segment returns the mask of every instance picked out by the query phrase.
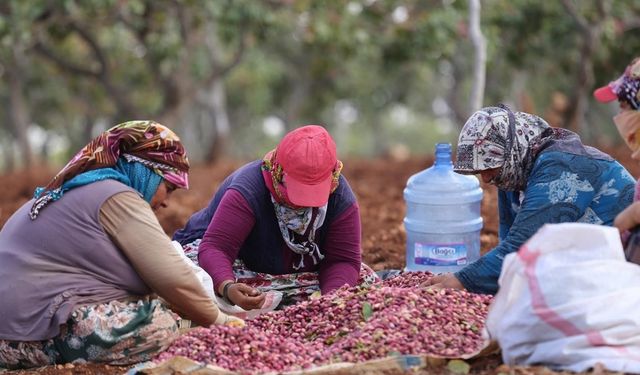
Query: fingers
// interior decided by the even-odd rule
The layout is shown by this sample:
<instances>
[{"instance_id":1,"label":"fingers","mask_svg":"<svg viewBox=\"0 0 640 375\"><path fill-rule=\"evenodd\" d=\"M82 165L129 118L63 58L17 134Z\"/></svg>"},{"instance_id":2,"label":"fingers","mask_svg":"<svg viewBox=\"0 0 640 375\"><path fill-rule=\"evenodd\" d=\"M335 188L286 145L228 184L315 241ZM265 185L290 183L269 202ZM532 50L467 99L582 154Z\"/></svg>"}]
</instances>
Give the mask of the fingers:
<instances>
[{"instance_id":1,"label":"fingers","mask_svg":"<svg viewBox=\"0 0 640 375\"><path fill-rule=\"evenodd\" d=\"M239 291L248 296L257 296L262 294L260 291L246 284L242 283L238 283L231 287L236 287Z\"/></svg>"},{"instance_id":2,"label":"fingers","mask_svg":"<svg viewBox=\"0 0 640 375\"><path fill-rule=\"evenodd\" d=\"M463 285L453 273L447 273L436 275L425 282L420 286L435 289L445 289L443 288L463 290L466 288Z\"/></svg>"},{"instance_id":3,"label":"fingers","mask_svg":"<svg viewBox=\"0 0 640 375\"><path fill-rule=\"evenodd\" d=\"M225 325L235 327L243 327L245 326L245 322L241 319L232 315L229 315L221 311L220 311L214 323L214 324Z\"/></svg>"},{"instance_id":4,"label":"fingers","mask_svg":"<svg viewBox=\"0 0 640 375\"><path fill-rule=\"evenodd\" d=\"M444 277L448 274L439 274L432 277L420 285L423 287L427 287L435 285L440 283L446 278Z\"/></svg>"},{"instance_id":5,"label":"fingers","mask_svg":"<svg viewBox=\"0 0 640 375\"><path fill-rule=\"evenodd\" d=\"M265 299L265 294L260 294L262 295L251 297L253 296L249 296L243 295L237 299L240 299L236 304L246 310L250 310L257 309L261 308L264 303Z\"/></svg>"},{"instance_id":6,"label":"fingers","mask_svg":"<svg viewBox=\"0 0 640 375\"><path fill-rule=\"evenodd\" d=\"M249 310L261 308L266 298L266 294L265 294L254 288L242 283L238 283L231 286L229 290L230 297L235 304L241 307L246 310Z\"/></svg>"},{"instance_id":7,"label":"fingers","mask_svg":"<svg viewBox=\"0 0 640 375\"><path fill-rule=\"evenodd\" d=\"M257 296L249 296L245 297L245 301L250 305L252 309L256 309L261 308L264 303L266 296L263 292Z\"/></svg>"},{"instance_id":8,"label":"fingers","mask_svg":"<svg viewBox=\"0 0 640 375\"><path fill-rule=\"evenodd\" d=\"M631 221L628 219L629 213L628 209L625 209L619 214L615 217L613 225L617 228L618 228L621 233L628 229L630 226L629 222Z\"/></svg>"},{"instance_id":9,"label":"fingers","mask_svg":"<svg viewBox=\"0 0 640 375\"><path fill-rule=\"evenodd\" d=\"M613 225L618 228L620 232L631 229L640 223L640 202L635 202L626 208L615 217Z\"/></svg>"},{"instance_id":10,"label":"fingers","mask_svg":"<svg viewBox=\"0 0 640 375\"><path fill-rule=\"evenodd\" d=\"M435 283L437 284L433 284L429 286L429 289L437 289L437 290L445 288L443 284L441 283Z\"/></svg>"},{"instance_id":11,"label":"fingers","mask_svg":"<svg viewBox=\"0 0 640 375\"><path fill-rule=\"evenodd\" d=\"M232 327L236 327L241 328L245 326L245 322L244 320L231 315L229 315L226 320L224 324L224 325Z\"/></svg>"}]
</instances>

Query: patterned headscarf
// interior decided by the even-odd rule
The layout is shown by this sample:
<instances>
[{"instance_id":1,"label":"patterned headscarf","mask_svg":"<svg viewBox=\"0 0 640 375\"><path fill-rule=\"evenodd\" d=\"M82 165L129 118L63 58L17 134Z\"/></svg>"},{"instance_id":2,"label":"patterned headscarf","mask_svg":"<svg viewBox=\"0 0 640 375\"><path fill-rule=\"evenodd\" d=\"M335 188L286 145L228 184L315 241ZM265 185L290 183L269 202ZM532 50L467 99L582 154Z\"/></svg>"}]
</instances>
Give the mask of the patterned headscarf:
<instances>
[{"instance_id":1,"label":"patterned headscarf","mask_svg":"<svg viewBox=\"0 0 640 375\"><path fill-rule=\"evenodd\" d=\"M292 267L297 270L304 267L304 256L309 254L316 265L324 257L315 241L316 230L321 227L325 219L327 208L326 204L322 207L299 207L292 204L287 197L286 187L282 180L283 170L281 166L276 160L277 149L269 152L265 155L261 168L264 180L271 194L271 198L280 230L284 241L291 250L300 256L300 261ZM331 193L337 189L340 175L343 165L341 161L337 161L333 174L331 189Z\"/></svg>"},{"instance_id":2,"label":"patterned headscarf","mask_svg":"<svg viewBox=\"0 0 640 375\"><path fill-rule=\"evenodd\" d=\"M486 107L474 113L465 124L460 134L457 149L457 158L454 168L456 172L468 174L476 174L487 169L501 168L500 174L491 182L502 190L509 191L524 190L528 176L538 153L549 140L560 138L566 135L564 129L552 128L548 123L538 116L522 112L513 112L503 104L495 107Z\"/></svg>"},{"instance_id":3,"label":"patterned headscarf","mask_svg":"<svg viewBox=\"0 0 640 375\"><path fill-rule=\"evenodd\" d=\"M189 163L184 147L175 133L166 127L153 121L130 121L115 126L99 135L77 153L57 175L44 187L37 188L34 194L35 201L30 212L31 219L35 219L42 208L51 202L60 199L65 191L94 182L110 178L118 180L137 189L147 199L148 193L141 190L136 179L141 176L147 176L145 169L149 170L180 188L188 189L188 177ZM139 164L145 168L129 167L127 163Z\"/></svg>"}]
</instances>

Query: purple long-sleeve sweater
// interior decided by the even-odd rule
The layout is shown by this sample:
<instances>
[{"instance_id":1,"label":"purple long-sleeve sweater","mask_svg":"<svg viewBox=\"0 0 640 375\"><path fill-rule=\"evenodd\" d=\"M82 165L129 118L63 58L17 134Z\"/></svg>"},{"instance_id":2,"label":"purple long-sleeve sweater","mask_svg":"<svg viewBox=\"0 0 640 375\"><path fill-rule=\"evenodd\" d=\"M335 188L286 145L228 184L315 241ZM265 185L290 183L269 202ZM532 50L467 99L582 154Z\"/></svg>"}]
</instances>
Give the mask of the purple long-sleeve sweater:
<instances>
[{"instance_id":1,"label":"purple long-sleeve sweater","mask_svg":"<svg viewBox=\"0 0 640 375\"><path fill-rule=\"evenodd\" d=\"M216 290L224 280L233 280L232 264L236 258L242 259L246 266L253 271L275 274L284 274L307 271L318 271L322 294L328 293L346 284L354 286L358 279L361 261L361 227L359 211L356 199L346 180L342 175L337 189L331 194L324 223L317 231L315 239L325 257L316 266L310 256L305 256L303 269L295 270L292 265L299 263L300 257L289 249L282 238L268 188L264 182L260 168L261 161L257 160L238 169L224 181L207 207L192 216L185 227L174 234L174 239L185 244L202 237L199 249L199 265L212 276Z\"/></svg>"}]
</instances>

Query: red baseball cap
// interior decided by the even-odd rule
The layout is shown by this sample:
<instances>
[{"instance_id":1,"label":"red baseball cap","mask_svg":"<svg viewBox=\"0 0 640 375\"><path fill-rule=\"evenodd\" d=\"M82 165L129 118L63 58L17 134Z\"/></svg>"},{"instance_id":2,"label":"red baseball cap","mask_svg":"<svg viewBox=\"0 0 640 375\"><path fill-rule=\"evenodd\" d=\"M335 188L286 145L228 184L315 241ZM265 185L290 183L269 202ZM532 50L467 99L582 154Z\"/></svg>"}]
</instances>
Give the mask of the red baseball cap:
<instances>
[{"instance_id":1,"label":"red baseball cap","mask_svg":"<svg viewBox=\"0 0 640 375\"><path fill-rule=\"evenodd\" d=\"M593 94L596 99L600 102L607 103L618 99L618 97L611 84L607 84L607 85L599 88L595 90Z\"/></svg>"},{"instance_id":2,"label":"red baseball cap","mask_svg":"<svg viewBox=\"0 0 640 375\"><path fill-rule=\"evenodd\" d=\"M284 175L283 182L286 188L289 201L297 206L306 207L320 207L326 204L330 195L333 173L337 163L336 148L335 142L330 135L322 126L314 125L307 125L288 132L276 148L276 162L280 164Z\"/></svg>"},{"instance_id":3,"label":"red baseball cap","mask_svg":"<svg viewBox=\"0 0 640 375\"><path fill-rule=\"evenodd\" d=\"M627 66L623 74L614 81L610 82L606 85L597 89L593 93L594 97L599 101L604 103L616 100L630 104L632 108L637 110L640 109L640 58L637 57Z\"/></svg>"}]
</instances>

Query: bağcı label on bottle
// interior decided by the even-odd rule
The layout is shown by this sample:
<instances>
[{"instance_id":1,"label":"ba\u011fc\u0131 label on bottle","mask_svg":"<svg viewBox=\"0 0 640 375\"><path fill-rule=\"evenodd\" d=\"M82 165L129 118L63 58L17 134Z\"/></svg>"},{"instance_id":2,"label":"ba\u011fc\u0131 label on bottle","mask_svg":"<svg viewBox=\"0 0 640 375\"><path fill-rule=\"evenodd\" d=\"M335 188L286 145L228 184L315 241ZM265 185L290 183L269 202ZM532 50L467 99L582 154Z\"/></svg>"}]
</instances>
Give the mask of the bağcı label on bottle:
<instances>
[{"instance_id":1,"label":"ba\u011fc\u0131 label on bottle","mask_svg":"<svg viewBox=\"0 0 640 375\"><path fill-rule=\"evenodd\" d=\"M449 244L437 243L424 243L416 242L414 245L414 261L416 265L433 266L461 266L467 264L467 249L465 243L453 243Z\"/></svg>"}]
</instances>

